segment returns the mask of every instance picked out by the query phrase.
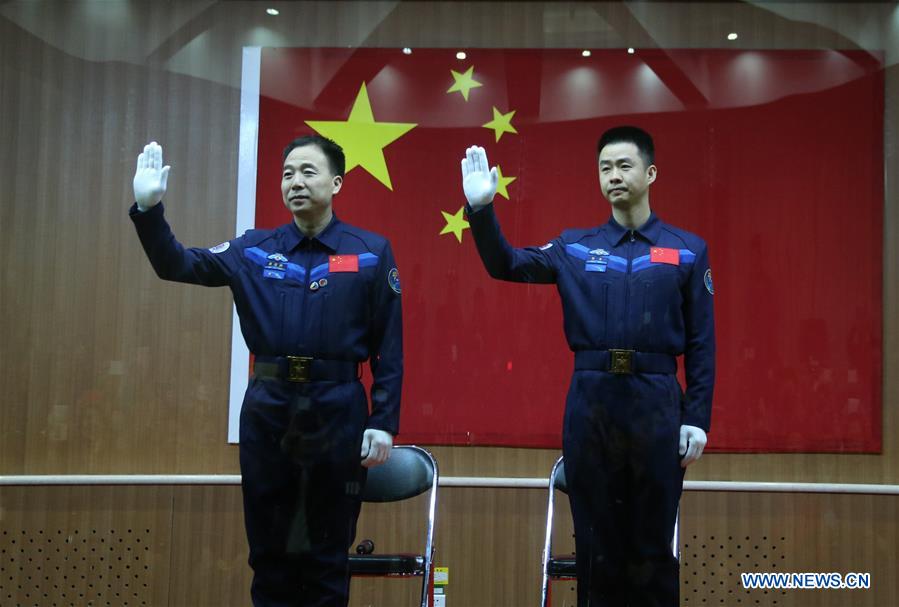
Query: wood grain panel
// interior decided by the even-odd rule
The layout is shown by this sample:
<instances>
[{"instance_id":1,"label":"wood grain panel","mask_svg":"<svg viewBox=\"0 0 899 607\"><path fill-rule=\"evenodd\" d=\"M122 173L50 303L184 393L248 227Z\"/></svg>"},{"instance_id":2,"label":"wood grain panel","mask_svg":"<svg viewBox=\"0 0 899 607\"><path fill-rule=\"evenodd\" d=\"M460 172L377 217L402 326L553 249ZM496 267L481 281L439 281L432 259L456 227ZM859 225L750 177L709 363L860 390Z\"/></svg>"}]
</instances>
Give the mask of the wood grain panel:
<instances>
[{"instance_id":1,"label":"wood grain panel","mask_svg":"<svg viewBox=\"0 0 899 607\"><path fill-rule=\"evenodd\" d=\"M1 487L0 492L0 604L7 606L66 606L101 605L132 606L169 604L168 591L170 578L172 489L168 487Z\"/></svg>"},{"instance_id":2,"label":"wood grain panel","mask_svg":"<svg viewBox=\"0 0 899 607\"><path fill-rule=\"evenodd\" d=\"M99 604L186 607L247 605L251 574L247 565L239 486L116 487L3 487L0 491L0 605L68 605ZM894 574L899 564L899 498L892 496L687 492L682 503L681 556L682 605L768 605L806 607L882 606L899 604L899 583ZM448 605L452 607L515 607L538 604L546 499L546 490L445 488L439 493L436 564L449 567ZM420 523L425 504L413 499L401 504L364 506L357 539L374 539L377 552L416 550L423 533ZM738 585L741 571L871 573L870 590L747 590ZM351 606L394 607L416 604L418 580L356 578L351 585ZM555 555L573 551L570 516L565 495L558 496L554 532ZM553 583L553 605L574 606L577 597L572 581Z\"/></svg>"},{"instance_id":3,"label":"wood grain panel","mask_svg":"<svg viewBox=\"0 0 899 607\"><path fill-rule=\"evenodd\" d=\"M248 604L252 572L247 563L248 549L243 520L243 509L240 488L236 486L197 486L178 488L175 495L172 516L173 537L172 546L172 576L170 586L170 606L219 607Z\"/></svg>"},{"instance_id":4,"label":"wood grain panel","mask_svg":"<svg viewBox=\"0 0 899 607\"><path fill-rule=\"evenodd\" d=\"M899 583L896 579L897 560L899 499L885 496L867 496L795 494L737 494L695 492L686 494L682 502L682 605L769 605L806 607L895 605L899 600ZM740 572L806 572L871 573L871 588L867 590L745 590L740 584Z\"/></svg>"}]
</instances>

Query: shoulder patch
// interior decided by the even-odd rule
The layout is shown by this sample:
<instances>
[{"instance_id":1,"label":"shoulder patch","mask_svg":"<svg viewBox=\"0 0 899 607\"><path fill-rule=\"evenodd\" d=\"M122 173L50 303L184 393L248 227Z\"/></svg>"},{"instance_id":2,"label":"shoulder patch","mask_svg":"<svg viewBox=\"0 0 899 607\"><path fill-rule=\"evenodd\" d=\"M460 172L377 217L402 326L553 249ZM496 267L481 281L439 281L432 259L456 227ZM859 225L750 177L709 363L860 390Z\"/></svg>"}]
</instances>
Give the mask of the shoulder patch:
<instances>
[{"instance_id":1,"label":"shoulder patch","mask_svg":"<svg viewBox=\"0 0 899 607\"><path fill-rule=\"evenodd\" d=\"M209 251L216 254L224 252L228 250L231 242L227 241L220 244L210 248Z\"/></svg>"},{"instance_id":2,"label":"shoulder patch","mask_svg":"<svg viewBox=\"0 0 899 607\"><path fill-rule=\"evenodd\" d=\"M539 250L546 250L552 247L554 243L550 242L546 244L539 247Z\"/></svg>"},{"instance_id":3,"label":"shoulder patch","mask_svg":"<svg viewBox=\"0 0 899 607\"><path fill-rule=\"evenodd\" d=\"M713 286L711 269L710 268L705 271L704 277L704 284L706 288L711 295L714 295L714 290Z\"/></svg>"},{"instance_id":4,"label":"shoulder patch","mask_svg":"<svg viewBox=\"0 0 899 607\"><path fill-rule=\"evenodd\" d=\"M395 293L400 294L401 292L400 282L399 277L398 270L395 266L394 268L390 269L387 276L387 280L390 287Z\"/></svg>"}]
</instances>

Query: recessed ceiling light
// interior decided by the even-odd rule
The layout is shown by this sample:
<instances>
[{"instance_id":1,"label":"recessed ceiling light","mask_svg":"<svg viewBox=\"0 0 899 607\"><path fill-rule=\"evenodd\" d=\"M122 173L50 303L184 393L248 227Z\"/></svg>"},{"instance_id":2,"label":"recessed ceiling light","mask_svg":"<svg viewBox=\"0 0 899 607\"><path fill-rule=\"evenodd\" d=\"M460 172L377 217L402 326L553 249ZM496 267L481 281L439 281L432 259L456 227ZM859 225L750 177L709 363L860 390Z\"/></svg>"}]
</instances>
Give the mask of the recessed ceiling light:
<instances>
[{"instance_id":1,"label":"recessed ceiling light","mask_svg":"<svg viewBox=\"0 0 899 607\"><path fill-rule=\"evenodd\" d=\"M276 16L280 13L277 9L273 8L269 8L265 10L267 14L272 16Z\"/></svg>"},{"instance_id":2,"label":"recessed ceiling light","mask_svg":"<svg viewBox=\"0 0 899 607\"><path fill-rule=\"evenodd\" d=\"M727 39L731 41L737 40L738 39L738 35L736 32L732 32L727 35Z\"/></svg>"},{"instance_id":3,"label":"recessed ceiling light","mask_svg":"<svg viewBox=\"0 0 899 607\"><path fill-rule=\"evenodd\" d=\"M456 58L460 60L462 60L466 59L467 55L464 51L460 51L456 53Z\"/></svg>"},{"instance_id":4,"label":"recessed ceiling light","mask_svg":"<svg viewBox=\"0 0 899 607\"><path fill-rule=\"evenodd\" d=\"M589 57L591 56L591 52L592 51L584 49L581 53L583 57Z\"/></svg>"},{"instance_id":5,"label":"recessed ceiling light","mask_svg":"<svg viewBox=\"0 0 899 607\"><path fill-rule=\"evenodd\" d=\"M403 54L409 55L412 54L412 49L409 47L404 47L402 50Z\"/></svg>"},{"instance_id":6,"label":"recessed ceiling light","mask_svg":"<svg viewBox=\"0 0 899 607\"><path fill-rule=\"evenodd\" d=\"M635 53L635 49L633 47L629 47L627 50L628 55L629 54L633 54Z\"/></svg>"}]
</instances>

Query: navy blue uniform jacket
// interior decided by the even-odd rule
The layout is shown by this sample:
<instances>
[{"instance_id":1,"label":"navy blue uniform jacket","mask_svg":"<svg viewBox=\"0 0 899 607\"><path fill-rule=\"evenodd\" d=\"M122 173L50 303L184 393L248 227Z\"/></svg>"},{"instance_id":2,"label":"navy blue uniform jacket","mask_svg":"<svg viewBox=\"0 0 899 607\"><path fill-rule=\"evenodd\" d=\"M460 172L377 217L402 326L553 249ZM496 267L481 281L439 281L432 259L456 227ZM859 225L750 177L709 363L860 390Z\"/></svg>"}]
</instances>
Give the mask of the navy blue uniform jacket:
<instances>
[{"instance_id":1,"label":"navy blue uniform jacket","mask_svg":"<svg viewBox=\"0 0 899 607\"><path fill-rule=\"evenodd\" d=\"M403 369L401 303L399 280L391 247L385 238L339 221L336 216L319 235L311 239L302 234L293 222L272 230L250 230L239 237L210 249L182 247L165 221L162 203L143 213L134 205L129 212L143 247L157 275L162 279L202 285L231 287L243 334L250 351L257 355L279 356L296 355L361 362L369 359L373 378L371 393L371 414L367 427L397 434ZM329 259L333 256L343 256L343 264Z\"/></svg>"},{"instance_id":2,"label":"navy blue uniform jacket","mask_svg":"<svg viewBox=\"0 0 899 607\"><path fill-rule=\"evenodd\" d=\"M491 277L509 281L533 283L555 283L561 298L566 338L572 351L622 349L677 355L683 354L687 387L683 401L681 423L709 430L715 370L715 344L713 314L713 287L706 245L699 237L664 223L654 214L637 230L628 230L611 218L606 224L591 228L568 230L542 247L514 248L504 239L491 204L475 213L467 206L470 225L481 258ZM663 248L668 260L676 250L677 264L653 261L652 248Z\"/></svg>"}]
</instances>

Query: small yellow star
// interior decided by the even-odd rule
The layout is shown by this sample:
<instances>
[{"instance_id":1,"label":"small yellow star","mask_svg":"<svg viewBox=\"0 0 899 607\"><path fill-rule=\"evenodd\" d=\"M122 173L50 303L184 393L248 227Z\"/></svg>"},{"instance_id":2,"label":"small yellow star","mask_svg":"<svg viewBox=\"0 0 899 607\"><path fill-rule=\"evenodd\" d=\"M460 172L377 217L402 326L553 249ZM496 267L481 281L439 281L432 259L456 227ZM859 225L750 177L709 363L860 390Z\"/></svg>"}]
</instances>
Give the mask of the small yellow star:
<instances>
[{"instance_id":1,"label":"small yellow star","mask_svg":"<svg viewBox=\"0 0 899 607\"><path fill-rule=\"evenodd\" d=\"M498 178L497 187L497 194L498 194L509 200L509 194L508 196L507 186L517 179L517 177L508 177L504 176L501 170L500 165L496 164Z\"/></svg>"},{"instance_id":2,"label":"small yellow star","mask_svg":"<svg viewBox=\"0 0 899 607\"><path fill-rule=\"evenodd\" d=\"M455 81L453 85L447 90L447 94L454 92L460 92L462 95L465 101L468 101L469 95L471 89L483 86L480 82L474 80L473 75L474 66L470 66L466 72L462 73L451 70L451 73Z\"/></svg>"},{"instance_id":3,"label":"small yellow star","mask_svg":"<svg viewBox=\"0 0 899 607\"><path fill-rule=\"evenodd\" d=\"M500 139L502 134L507 132L517 134L517 130L511 125L511 120L515 113L515 109L505 114L500 113L494 105L493 110L493 120L483 125L483 128L494 129L497 143Z\"/></svg>"},{"instance_id":4,"label":"small yellow star","mask_svg":"<svg viewBox=\"0 0 899 607\"><path fill-rule=\"evenodd\" d=\"M441 212L446 222L446 224L440 233L442 235L449 233L453 233L456 237L458 242L462 242L462 231L470 228L469 222L464 219L464 207L460 207L457 213L451 214L441 210Z\"/></svg>"}]
</instances>

